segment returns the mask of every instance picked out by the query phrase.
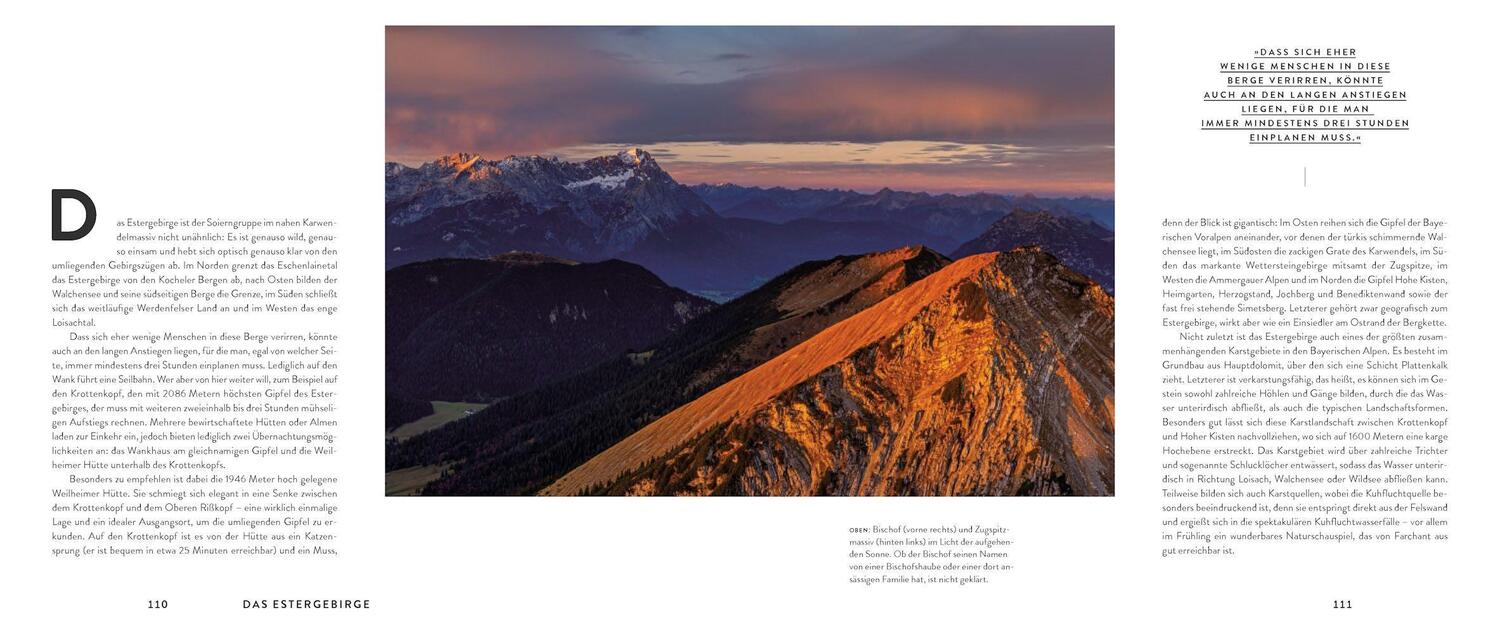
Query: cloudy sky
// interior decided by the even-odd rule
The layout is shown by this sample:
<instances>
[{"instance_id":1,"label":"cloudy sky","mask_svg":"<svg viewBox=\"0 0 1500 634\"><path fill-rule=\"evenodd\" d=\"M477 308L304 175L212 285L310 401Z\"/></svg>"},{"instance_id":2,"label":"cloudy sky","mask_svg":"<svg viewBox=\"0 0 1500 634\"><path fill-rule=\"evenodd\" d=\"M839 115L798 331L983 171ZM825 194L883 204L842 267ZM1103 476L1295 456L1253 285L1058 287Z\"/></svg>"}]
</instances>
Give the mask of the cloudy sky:
<instances>
[{"instance_id":1,"label":"cloudy sky","mask_svg":"<svg viewBox=\"0 0 1500 634\"><path fill-rule=\"evenodd\" d=\"M729 182L743 184L927 191L1113 195L1113 30L1108 27L619 27L392 27L387 29L386 159L414 165L454 151L476 152L491 158L532 153L578 160L635 146L646 148L680 183Z\"/></svg>"}]
</instances>

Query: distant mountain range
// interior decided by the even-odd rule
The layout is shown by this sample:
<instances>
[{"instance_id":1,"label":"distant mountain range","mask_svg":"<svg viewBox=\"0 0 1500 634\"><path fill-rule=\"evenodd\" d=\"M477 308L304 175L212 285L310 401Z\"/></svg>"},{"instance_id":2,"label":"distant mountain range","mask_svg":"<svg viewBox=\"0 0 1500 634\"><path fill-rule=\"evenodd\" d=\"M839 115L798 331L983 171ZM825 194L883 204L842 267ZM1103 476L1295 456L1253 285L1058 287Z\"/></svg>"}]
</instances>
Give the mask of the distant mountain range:
<instances>
[{"instance_id":1,"label":"distant mountain range","mask_svg":"<svg viewBox=\"0 0 1500 634\"><path fill-rule=\"evenodd\" d=\"M781 222L800 219L880 221L910 227L960 243L972 238L1023 202L1090 220L1112 230L1114 223L1114 205L1112 200L1086 197L1040 199L1034 196L1011 196L987 193L965 195L894 191L887 188L869 195L851 190L767 188L729 184L698 184L690 188L722 216Z\"/></svg>"},{"instance_id":2,"label":"distant mountain range","mask_svg":"<svg viewBox=\"0 0 1500 634\"><path fill-rule=\"evenodd\" d=\"M675 182L642 150L630 150L577 163L532 156L490 161L473 154L450 154L413 169L397 163L386 164L386 218L388 230L388 267L435 257L481 257L514 250L601 259L622 254L651 236L685 222L715 215L693 192Z\"/></svg>"},{"instance_id":3,"label":"distant mountain range","mask_svg":"<svg viewBox=\"0 0 1500 634\"><path fill-rule=\"evenodd\" d=\"M959 196L881 190L871 195L845 190L764 188L723 185L682 186L645 151L633 149L576 163L533 156L491 161L472 154L452 154L414 168L391 162L386 165L386 220L387 268L437 258L479 258L510 251L529 251L586 262L615 258L643 265L668 283L720 301L751 290L800 262L921 244L945 253L979 236L1024 201L1034 201L1051 213L1081 217L1107 229L1113 224L1113 201L1089 198L1039 199L986 194Z\"/></svg>"},{"instance_id":4,"label":"distant mountain range","mask_svg":"<svg viewBox=\"0 0 1500 634\"><path fill-rule=\"evenodd\" d=\"M386 164L386 223L387 267L437 258L478 258L509 251L529 251L582 261L616 258L643 265L673 285L721 299L744 293L799 262L837 255L885 250L917 242L945 249L961 242L888 222L857 220L848 223L805 218L789 224L720 216L691 190L672 179L646 151L634 149L577 163L538 157L513 157L493 162L471 154L452 154L414 168L395 163Z\"/></svg>"}]
</instances>

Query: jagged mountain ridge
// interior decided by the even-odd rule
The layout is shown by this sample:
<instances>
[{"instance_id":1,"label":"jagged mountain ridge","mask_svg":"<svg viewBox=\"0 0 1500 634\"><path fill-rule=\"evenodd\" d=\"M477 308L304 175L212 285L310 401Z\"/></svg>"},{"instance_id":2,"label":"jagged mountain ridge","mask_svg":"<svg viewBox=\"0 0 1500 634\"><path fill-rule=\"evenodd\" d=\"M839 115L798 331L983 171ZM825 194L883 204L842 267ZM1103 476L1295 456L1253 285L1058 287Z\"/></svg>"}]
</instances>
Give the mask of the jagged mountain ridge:
<instances>
[{"instance_id":1,"label":"jagged mountain ridge","mask_svg":"<svg viewBox=\"0 0 1500 634\"><path fill-rule=\"evenodd\" d=\"M934 495L1113 494L1113 298L1095 283L1033 247L1000 254L988 253L962 259L826 330L639 430L545 488L543 494Z\"/></svg>"},{"instance_id":2,"label":"jagged mountain ridge","mask_svg":"<svg viewBox=\"0 0 1500 634\"><path fill-rule=\"evenodd\" d=\"M1040 200L1026 199L1018 202L1017 209L996 221L980 235L952 252L954 259L980 253L994 251L1007 251L1021 246L1038 245L1061 260L1071 268L1099 282L1107 292L1113 293L1115 248L1113 232L1098 224L1055 207L1046 208Z\"/></svg>"},{"instance_id":3,"label":"jagged mountain ridge","mask_svg":"<svg viewBox=\"0 0 1500 634\"><path fill-rule=\"evenodd\" d=\"M615 260L593 263L582 263L533 254L507 254L487 259L442 259L404 265L387 271L387 389L397 394L417 400L484 401L533 388L581 371L635 347L643 347L671 334L714 306L709 301L668 285L640 265Z\"/></svg>"},{"instance_id":4,"label":"jagged mountain ridge","mask_svg":"<svg viewBox=\"0 0 1500 634\"><path fill-rule=\"evenodd\" d=\"M465 420L390 447L388 468L459 462L451 474L428 487L427 494L483 495L532 493L648 423L840 321L943 268L950 260L929 249L913 247L884 252L803 263L754 291L715 308L656 345L537 390L512 397Z\"/></svg>"},{"instance_id":5,"label":"jagged mountain ridge","mask_svg":"<svg viewBox=\"0 0 1500 634\"><path fill-rule=\"evenodd\" d=\"M677 183L644 150L633 149L576 163L533 156L492 161L467 153L451 154L414 168L395 163L386 164L386 204L388 267L434 257L483 257L493 253L518 250L589 260L617 257L654 233L666 231L679 222L714 216L713 211L687 188Z\"/></svg>"}]
</instances>

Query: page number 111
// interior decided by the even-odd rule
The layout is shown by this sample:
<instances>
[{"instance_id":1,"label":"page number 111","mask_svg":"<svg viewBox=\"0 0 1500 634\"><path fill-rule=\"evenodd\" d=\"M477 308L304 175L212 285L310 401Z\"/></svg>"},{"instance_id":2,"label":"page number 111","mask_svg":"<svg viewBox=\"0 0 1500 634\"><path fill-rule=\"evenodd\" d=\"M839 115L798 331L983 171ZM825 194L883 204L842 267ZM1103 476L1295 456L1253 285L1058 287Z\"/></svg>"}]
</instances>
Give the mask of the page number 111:
<instances>
[{"instance_id":1,"label":"page number 111","mask_svg":"<svg viewBox=\"0 0 1500 634\"><path fill-rule=\"evenodd\" d=\"M1333 600L1333 609L1352 609L1352 600Z\"/></svg>"}]
</instances>

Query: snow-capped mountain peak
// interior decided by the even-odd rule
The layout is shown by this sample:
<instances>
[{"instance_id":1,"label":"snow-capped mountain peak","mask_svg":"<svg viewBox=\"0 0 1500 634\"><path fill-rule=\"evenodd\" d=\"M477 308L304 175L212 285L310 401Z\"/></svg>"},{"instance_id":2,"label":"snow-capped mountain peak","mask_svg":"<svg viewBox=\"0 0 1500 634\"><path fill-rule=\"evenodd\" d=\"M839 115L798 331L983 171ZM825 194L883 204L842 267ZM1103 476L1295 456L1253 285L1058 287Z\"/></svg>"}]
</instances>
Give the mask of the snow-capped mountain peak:
<instances>
[{"instance_id":1,"label":"snow-capped mountain peak","mask_svg":"<svg viewBox=\"0 0 1500 634\"><path fill-rule=\"evenodd\" d=\"M677 183L644 150L634 148L578 162L535 156L511 156L496 162L471 153L448 154L416 168L386 170L386 216L392 247L401 247L401 262L426 257L474 257L514 248L594 259L618 255L691 219L713 216L714 211L689 189Z\"/></svg>"},{"instance_id":2,"label":"snow-capped mountain peak","mask_svg":"<svg viewBox=\"0 0 1500 634\"><path fill-rule=\"evenodd\" d=\"M638 147L634 147L620 151L616 156L623 162L630 165L640 165L653 160L650 154L644 150Z\"/></svg>"},{"instance_id":3,"label":"snow-capped mountain peak","mask_svg":"<svg viewBox=\"0 0 1500 634\"><path fill-rule=\"evenodd\" d=\"M461 152L447 155L438 158L435 162L439 167L460 172L466 170L482 159L481 155Z\"/></svg>"}]
</instances>

